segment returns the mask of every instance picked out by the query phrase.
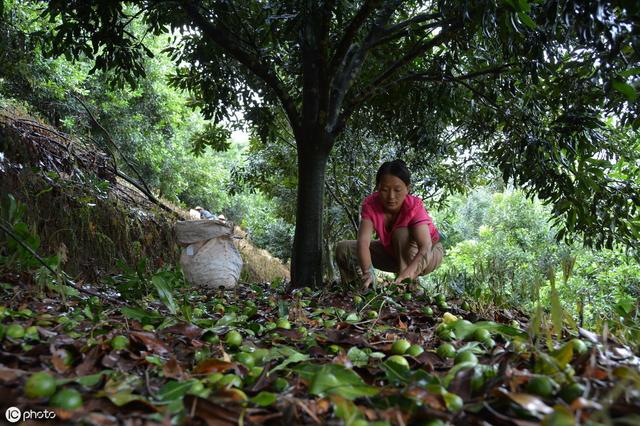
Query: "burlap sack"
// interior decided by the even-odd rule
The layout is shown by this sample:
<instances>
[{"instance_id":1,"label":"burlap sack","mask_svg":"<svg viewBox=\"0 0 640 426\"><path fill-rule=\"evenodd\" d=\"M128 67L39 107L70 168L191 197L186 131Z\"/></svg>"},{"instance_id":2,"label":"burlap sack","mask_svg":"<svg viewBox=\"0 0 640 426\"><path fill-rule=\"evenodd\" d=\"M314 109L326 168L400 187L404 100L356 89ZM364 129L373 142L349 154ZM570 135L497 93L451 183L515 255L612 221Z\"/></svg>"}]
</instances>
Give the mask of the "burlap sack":
<instances>
[{"instance_id":1,"label":"burlap sack","mask_svg":"<svg viewBox=\"0 0 640 426\"><path fill-rule=\"evenodd\" d=\"M199 220L197 221L181 221L176 224L176 234L178 242L183 247L181 255L180 262L186 279L191 283L198 286L218 288L219 287L231 288L236 287L243 264L240 254L233 243L233 223L214 220Z\"/></svg>"}]
</instances>

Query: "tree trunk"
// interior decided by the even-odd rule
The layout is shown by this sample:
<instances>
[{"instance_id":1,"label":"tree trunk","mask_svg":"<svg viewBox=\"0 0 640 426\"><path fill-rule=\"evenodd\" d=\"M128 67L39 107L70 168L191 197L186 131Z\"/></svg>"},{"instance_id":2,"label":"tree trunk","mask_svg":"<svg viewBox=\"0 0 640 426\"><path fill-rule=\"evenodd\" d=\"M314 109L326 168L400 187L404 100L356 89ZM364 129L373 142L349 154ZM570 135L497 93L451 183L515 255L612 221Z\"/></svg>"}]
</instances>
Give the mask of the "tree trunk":
<instances>
[{"instance_id":1,"label":"tree trunk","mask_svg":"<svg viewBox=\"0 0 640 426\"><path fill-rule=\"evenodd\" d=\"M296 224L292 255L291 272L291 288L307 287L321 287L323 280L323 206L325 171L329 153L323 140L308 129L306 136L310 138L298 144L298 183Z\"/></svg>"}]
</instances>

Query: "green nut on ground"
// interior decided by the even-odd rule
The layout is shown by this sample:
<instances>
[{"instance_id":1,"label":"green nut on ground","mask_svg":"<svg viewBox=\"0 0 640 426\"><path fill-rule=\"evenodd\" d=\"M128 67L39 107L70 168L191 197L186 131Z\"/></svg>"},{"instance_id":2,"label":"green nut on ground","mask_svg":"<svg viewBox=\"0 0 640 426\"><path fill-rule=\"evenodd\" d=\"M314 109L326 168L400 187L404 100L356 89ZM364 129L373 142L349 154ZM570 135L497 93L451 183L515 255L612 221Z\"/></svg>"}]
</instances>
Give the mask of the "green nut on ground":
<instances>
[{"instance_id":1,"label":"green nut on ground","mask_svg":"<svg viewBox=\"0 0 640 426\"><path fill-rule=\"evenodd\" d=\"M232 348L236 348L241 346L243 340L242 336L238 331L234 330L228 332L225 338L225 342L228 346Z\"/></svg>"},{"instance_id":2,"label":"green nut on ground","mask_svg":"<svg viewBox=\"0 0 640 426\"><path fill-rule=\"evenodd\" d=\"M61 408L67 410L74 410L80 408L83 404L82 396L76 389L66 388L59 391L51 398L49 403L52 407Z\"/></svg>"},{"instance_id":3,"label":"green nut on ground","mask_svg":"<svg viewBox=\"0 0 640 426\"><path fill-rule=\"evenodd\" d=\"M129 343L129 339L125 336L119 335L113 337L110 342L112 349L117 350L122 350L128 347Z\"/></svg>"},{"instance_id":4,"label":"green nut on ground","mask_svg":"<svg viewBox=\"0 0 640 426\"><path fill-rule=\"evenodd\" d=\"M24 394L29 398L33 399L38 398L49 397L55 393L56 387L56 382L54 377L50 374L46 372L37 372L30 376L25 385Z\"/></svg>"},{"instance_id":5,"label":"green nut on ground","mask_svg":"<svg viewBox=\"0 0 640 426\"><path fill-rule=\"evenodd\" d=\"M391 351L393 354L400 355L404 354L411 346L411 344L408 340L404 339L399 339L394 342L392 346Z\"/></svg>"},{"instance_id":6,"label":"green nut on ground","mask_svg":"<svg viewBox=\"0 0 640 426\"><path fill-rule=\"evenodd\" d=\"M454 358L456 355L456 350L454 346L452 344L448 343L442 343L438 348L436 352L441 358Z\"/></svg>"},{"instance_id":7,"label":"green nut on ground","mask_svg":"<svg viewBox=\"0 0 640 426\"><path fill-rule=\"evenodd\" d=\"M386 360L389 362L409 368L409 364L406 358L401 355L392 355Z\"/></svg>"}]
</instances>

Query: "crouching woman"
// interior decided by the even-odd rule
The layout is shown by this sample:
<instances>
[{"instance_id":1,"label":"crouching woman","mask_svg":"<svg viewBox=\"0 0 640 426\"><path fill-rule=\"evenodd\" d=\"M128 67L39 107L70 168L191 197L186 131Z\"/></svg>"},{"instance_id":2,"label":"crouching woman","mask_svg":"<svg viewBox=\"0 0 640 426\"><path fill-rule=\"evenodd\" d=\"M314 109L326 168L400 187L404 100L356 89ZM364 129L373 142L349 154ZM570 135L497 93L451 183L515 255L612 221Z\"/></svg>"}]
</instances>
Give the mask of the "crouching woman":
<instances>
[{"instance_id":1,"label":"crouching woman","mask_svg":"<svg viewBox=\"0 0 640 426\"><path fill-rule=\"evenodd\" d=\"M420 198L409 194L410 186L410 172L402 159L382 163L376 175L376 191L364 199L361 210L361 221L358 231L357 240L346 240L339 242L336 248L336 260L340 271L342 283L350 283L360 280L366 289L375 279L375 269L397 273L397 284L408 278L413 279L432 272L441 264L444 253L439 234L433 223ZM372 240L372 234L375 230L378 240Z\"/></svg>"}]
</instances>

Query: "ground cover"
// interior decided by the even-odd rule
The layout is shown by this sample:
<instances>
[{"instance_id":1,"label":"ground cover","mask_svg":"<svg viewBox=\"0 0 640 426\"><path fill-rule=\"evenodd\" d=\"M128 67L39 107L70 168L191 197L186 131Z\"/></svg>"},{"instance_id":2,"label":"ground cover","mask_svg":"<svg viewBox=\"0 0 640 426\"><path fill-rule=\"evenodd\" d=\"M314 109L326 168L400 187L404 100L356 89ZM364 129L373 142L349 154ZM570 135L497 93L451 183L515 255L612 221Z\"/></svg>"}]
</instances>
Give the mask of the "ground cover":
<instances>
[{"instance_id":1,"label":"ground cover","mask_svg":"<svg viewBox=\"0 0 640 426\"><path fill-rule=\"evenodd\" d=\"M53 410L60 421L108 425L132 421L138 424L162 422L216 425L235 424L507 424L637 424L640 407L639 358L611 337L566 328L561 338L530 334L526 317L513 309L475 314L464 300L446 301L438 294L425 294L419 286L390 284L364 293L335 286L315 291L309 288L286 294L285 283L243 283L234 291L192 289L185 285L177 271L165 271L144 277L129 273L111 277L109 293L77 284L83 290L97 293L93 297L66 286L44 285L31 273L4 273L1 278L3 306L0 310L0 393L4 394L3 404L31 410ZM116 294L127 294L146 279L153 290L136 304L122 304Z\"/></svg>"}]
</instances>

